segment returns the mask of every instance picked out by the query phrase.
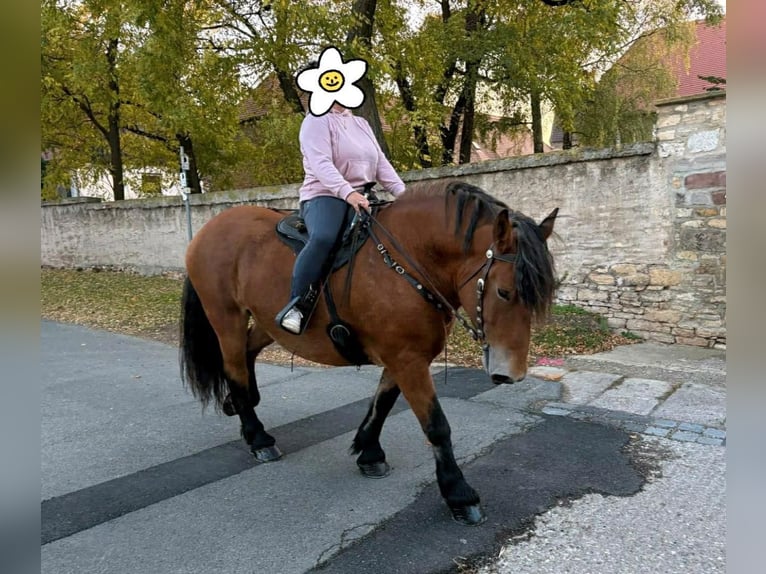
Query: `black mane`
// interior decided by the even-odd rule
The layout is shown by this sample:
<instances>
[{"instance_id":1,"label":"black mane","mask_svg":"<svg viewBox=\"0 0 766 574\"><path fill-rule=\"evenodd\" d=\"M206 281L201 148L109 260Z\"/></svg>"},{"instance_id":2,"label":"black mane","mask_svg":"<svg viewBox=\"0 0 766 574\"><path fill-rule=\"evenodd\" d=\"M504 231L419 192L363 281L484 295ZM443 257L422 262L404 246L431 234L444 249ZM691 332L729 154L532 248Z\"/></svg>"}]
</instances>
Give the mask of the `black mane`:
<instances>
[{"instance_id":1,"label":"black mane","mask_svg":"<svg viewBox=\"0 0 766 574\"><path fill-rule=\"evenodd\" d=\"M554 263L540 229L536 222L526 215L511 209L503 202L493 197L479 187L460 182L452 182L446 187L445 206L449 209L451 199L455 198L455 235L459 236L466 217L470 217L465 229L463 239L463 250L468 253L476 229L479 225L493 222L498 213L505 209L514 228L516 241L515 280L517 293L524 304L538 317L546 316L553 301L556 285Z\"/></svg>"},{"instance_id":2,"label":"black mane","mask_svg":"<svg viewBox=\"0 0 766 574\"><path fill-rule=\"evenodd\" d=\"M547 315L553 300L557 283L553 259L537 223L529 217L508 207L505 203L495 198L479 187L459 181L451 181L445 186L443 182L420 183L410 186L400 201L426 197L443 197L447 219L454 209L454 233L456 237L463 237L463 251L469 253L477 227L486 224L492 224L499 213L505 209L514 229L515 241L515 285L518 295L523 303L536 317L541 318Z\"/></svg>"},{"instance_id":3,"label":"black mane","mask_svg":"<svg viewBox=\"0 0 766 574\"><path fill-rule=\"evenodd\" d=\"M455 202L455 236L459 235L466 216L466 212L470 210L470 217L464 233L463 249L467 253L471 245L476 228L481 224L492 222L498 213L503 209L511 211L506 204L493 197L477 186L461 182L452 182L447 185L445 192L445 208L449 210L450 201L454 198Z\"/></svg>"}]
</instances>

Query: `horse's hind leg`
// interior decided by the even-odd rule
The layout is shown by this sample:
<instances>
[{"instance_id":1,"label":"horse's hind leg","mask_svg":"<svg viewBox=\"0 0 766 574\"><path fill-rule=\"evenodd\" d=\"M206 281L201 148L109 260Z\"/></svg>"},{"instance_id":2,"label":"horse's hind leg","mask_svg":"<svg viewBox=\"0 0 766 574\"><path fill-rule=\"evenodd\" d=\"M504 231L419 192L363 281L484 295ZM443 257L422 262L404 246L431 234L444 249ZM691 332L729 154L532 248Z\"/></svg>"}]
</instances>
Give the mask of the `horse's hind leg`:
<instances>
[{"instance_id":1,"label":"horse's hind leg","mask_svg":"<svg viewBox=\"0 0 766 574\"><path fill-rule=\"evenodd\" d=\"M394 381L387 369L384 369L377 389L364 420L360 426L353 441L351 452L355 454L361 453L356 462L364 476L372 478L381 478L388 475L390 468L386 461L384 452L380 445L379 438L384 422L400 394L400 390Z\"/></svg>"},{"instance_id":2,"label":"horse's hind leg","mask_svg":"<svg viewBox=\"0 0 766 574\"><path fill-rule=\"evenodd\" d=\"M436 475L441 494L447 503L455 520L468 525L476 525L482 523L486 518L481 508L478 494L466 481L455 459L451 441L451 432L449 424L436 396L435 388L427 363L418 361L410 364L398 365L396 371L392 374L417 418L433 449L436 463Z\"/></svg>"},{"instance_id":3,"label":"horse's hind leg","mask_svg":"<svg viewBox=\"0 0 766 574\"><path fill-rule=\"evenodd\" d=\"M248 370L248 382L249 396L253 407L257 407L260 402L260 393L258 389L255 371L255 361L258 355L262 350L274 341L266 332L259 328L257 324L253 323L248 329L246 358L246 362ZM225 397L222 407L224 412L229 416L233 416L237 413L232 401L232 395L230 394Z\"/></svg>"},{"instance_id":4,"label":"horse's hind leg","mask_svg":"<svg viewBox=\"0 0 766 574\"><path fill-rule=\"evenodd\" d=\"M247 328L248 315L239 311L235 313L228 313L217 321L211 316L211 322L217 333L223 357L224 371L230 393L230 404L240 417L242 434L256 459L261 462L269 462L281 458L281 453L275 445L275 439L267 432L255 413L254 407L260 400L255 381L254 368L254 359L257 354L268 342L256 349L251 347L248 342L251 338Z\"/></svg>"}]
</instances>

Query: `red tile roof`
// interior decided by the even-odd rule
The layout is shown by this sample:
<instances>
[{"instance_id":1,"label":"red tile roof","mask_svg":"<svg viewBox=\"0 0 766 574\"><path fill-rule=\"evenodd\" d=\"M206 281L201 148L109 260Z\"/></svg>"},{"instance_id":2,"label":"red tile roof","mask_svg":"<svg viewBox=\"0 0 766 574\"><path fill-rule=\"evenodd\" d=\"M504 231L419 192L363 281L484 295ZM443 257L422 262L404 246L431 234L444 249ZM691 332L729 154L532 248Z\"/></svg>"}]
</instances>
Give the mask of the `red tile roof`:
<instances>
[{"instance_id":1,"label":"red tile roof","mask_svg":"<svg viewBox=\"0 0 766 574\"><path fill-rule=\"evenodd\" d=\"M676 96L680 97L694 95L706 92L713 84L699 78L699 76L713 76L726 78L726 22L724 18L719 25L709 26L702 20L696 22L696 40L689 53L688 61L684 58L674 57L671 63L674 74L678 81L678 86Z\"/></svg>"}]
</instances>

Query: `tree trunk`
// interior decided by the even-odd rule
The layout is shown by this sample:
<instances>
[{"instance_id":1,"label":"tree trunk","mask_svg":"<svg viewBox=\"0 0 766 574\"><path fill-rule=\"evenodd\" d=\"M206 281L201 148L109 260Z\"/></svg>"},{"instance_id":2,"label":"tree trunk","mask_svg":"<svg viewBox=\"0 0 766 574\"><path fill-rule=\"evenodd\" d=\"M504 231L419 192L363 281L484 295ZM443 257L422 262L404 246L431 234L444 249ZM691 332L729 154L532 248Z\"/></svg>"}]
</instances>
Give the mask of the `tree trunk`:
<instances>
[{"instance_id":1,"label":"tree trunk","mask_svg":"<svg viewBox=\"0 0 766 574\"><path fill-rule=\"evenodd\" d=\"M108 130L107 139L110 150L110 174L112 178L114 197L115 201L125 200L125 189L121 149L119 85L116 74L116 60L119 41L115 38L109 41L106 53L110 77L108 86L113 95L112 102L109 107L108 118Z\"/></svg>"},{"instance_id":2,"label":"tree trunk","mask_svg":"<svg viewBox=\"0 0 766 574\"><path fill-rule=\"evenodd\" d=\"M189 188L191 194L201 194L202 192L200 179L192 139L188 134L177 133L176 136L179 145L183 147L185 153L189 159L189 169L187 173L187 185Z\"/></svg>"},{"instance_id":3,"label":"tree trunk","mask_svg":"<svg viewBox=\"0 0 766 574\"><path fill-rule=\"evenodd\" d=\"M474 129L475 107L475 97L479 62L473 62L467 63L466 78L463 90L465 95L465 107L463 113L463 121L460 141L459 164L470 163Z\"/></svg>"},{"instance_id":4,"label":"tree trunk","mask_svg":"<svg viewBox=\"0 0 766 574\"><path fill-rule=\"evenodd\" d=\"M402 70L401 62L397 61L395 67L395 80L400 92L405 109L410 112L415 112L416 106L410 85ZM433 163L431 157L425 129L419 125L414 125L413 130L418 150L418 158L422 167L427 168L432 167Z\"/></svg>"},{"instance_id":5,"label":"tree trunk","mask_svg":"<svg viewBox=\"0 0 766 574\"><path fill-rule=\"evenodd\" d=\"M451 113L449 125L447 127L441 126L440 133L443 149L442 165L448 165L453 163L454 155L454 149L457 137L457 133L461 116L462 116L465 105L465 98L462 91Z\"/></svg>"},{"instance_id":6,"label":"tree trunk","mask_svg":"<svg viewBox=\"0 0 766 574\"><path fill-rule=\"evenodd\" d=\"M543 153L544 151L542 131L542 122L541 99L539 91L536 89L531 90L531 106L532 126L534 153Z\"/></svg>"},{"instance_id":7,"label":"tree trunk","mask_svg":"<svg viewBox=\"0 0 766 574\"><path fill-rule=\"evenodd\" d=\"M464 98L463 122L461 132L459 158L459 164L470 163L473 139L475 110L475 97L478 78L478 72L482 57L478 55L466 61L466 71L462 93ZM466 17L465 30L469 39L474 36L485 18L484 9L479 2L470 2Z\"/></svg>"},{"instance_id":8,"label":"tree trunk","mask_svg":"<svg viewBox=\"0 0 766 574\"><path fill-rule=\"evenodd\" d=\"M117 106L113 105L110 108L108 124L108 142L110 150L110 165L109 169L112 180L115 201L125 200L125 190L122 158L121 151L121 144L119 120L119 116Z\"/></svg>"},{"instance_id":9,"label":"tree trunk","mask_svg":"<svg viewBox=\"0 0 766 574\"><path fill-rule=\"evenodd\" d=\"M385 156L390 158L390 153L385 139L377 105L375 98L375 89L371 81L365 75L356 84L363 90L366 95L364 102L361 107L353 110L354 114L364 118L367 120Z\"/></svg>"},{"instance_id":10,"label":"tree trunk","mask_svg":"<svg viewBox=\"0 0 766 574\"><path fill-rule=\"evenodd\" d=\"M371 45L372 32L377 0L355 0L353 5L352 12L354 16L355 23L349 31L346 37L346 43L348 54L344 54L345 60L353 56L353 45L355 41L369 49ZM375 95L375 88L366 74L356 83L366 96L361 107L354 110L355 114L367 120L384 154L389 158L389 151L384 137Z\"/></svg>"},{"instance_id":11,"label":"tree trunk","mask_svg":"<svg viewBox=\"0 0 766 574\"><path fill-rule=\"evenodd\" d=\"M566 150L571 148L573 147L572 138L572 133L569 131L564 130L566 131L563 131L563 141L562 148Z\"/></svg>"},{"instance_id":12,"label":"tree trunk","mask_svg":"<svg viewBox=\"0 0 766 574\"><path fill-rule=\"evenodd\" d=\"M295 112L301 113L305 112L298 92L295 86L295 82L293 76L281 69L277 69L276 72L279 84L285 98L285 99Z\"/></svg>"}]
</instances>

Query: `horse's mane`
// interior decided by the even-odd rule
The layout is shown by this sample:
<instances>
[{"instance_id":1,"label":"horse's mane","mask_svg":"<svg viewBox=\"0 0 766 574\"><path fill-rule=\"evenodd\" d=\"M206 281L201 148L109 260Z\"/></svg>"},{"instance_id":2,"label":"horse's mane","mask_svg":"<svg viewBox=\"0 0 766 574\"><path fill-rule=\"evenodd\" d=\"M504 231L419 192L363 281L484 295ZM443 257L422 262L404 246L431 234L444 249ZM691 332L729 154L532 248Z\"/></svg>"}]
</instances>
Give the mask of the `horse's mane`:
<instances>
[{"instance_id":1,"label":"horse's mane","mask_svg":"<svg viewBox=\"0 0 766 574\"><path fill-rule=\"evenodd\" d=\"M444 182L431 182L419 184L409 187L401 199L413 199L425 197L443 196L446 216L454 209L454 234L459 237L467 216L470 218L463 233L463 250L467 253L471 246L476 228L482 224L491 223L499 212L503 209L511 211L506 204L495 198L479 187L459 181L449 181L445 187Z\"/></svg>"},{"instance_id":2,"label":"horse's mane","mask_svg":"<svg viewBox=\"0 0 766 574\"><path fill-rule=\"evenodd\" d=\"M443 196L447 216L454 209L454 232L457 237L463 232L463 250L467 253L471 246L477 227L484 224L491 224L501 210L507 210L510 222L514 228L516 237L516 270L515 277L517 293L524 304L538 317L546 316L553 301L556 285L554 263L540 229L536 222L522 213L511 209L503 202L495 198L479 187L459 181L451 181L445 186L443 182L424 183L411 186L399 201L426 197Z\"/></svg>"}]
</instances>

